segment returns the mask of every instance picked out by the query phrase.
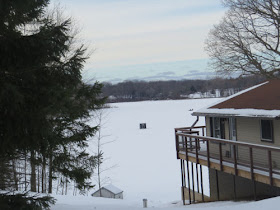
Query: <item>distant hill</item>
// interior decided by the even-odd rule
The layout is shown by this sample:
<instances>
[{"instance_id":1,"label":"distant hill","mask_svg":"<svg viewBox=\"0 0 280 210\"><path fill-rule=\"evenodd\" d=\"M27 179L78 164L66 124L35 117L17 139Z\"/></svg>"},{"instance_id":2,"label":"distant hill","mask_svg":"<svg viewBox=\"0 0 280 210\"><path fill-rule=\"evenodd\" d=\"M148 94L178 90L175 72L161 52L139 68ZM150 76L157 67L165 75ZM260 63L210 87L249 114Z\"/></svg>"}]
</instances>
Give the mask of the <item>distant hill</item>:
<instances>
[{"instance_id":1,"label":"distant hill","mask_svg":"<svg viewBox=\"0 0 280 210\"><path fill-rule=\"evenodd\" d=\"M170 61L164 62L158 62L143 64L130 65L122 66L104 67L100 68L93 66L89 65L83 73L83 77L86 81L90 81L94 78L102 82L109 82L113 84L119 83L125 80L130 81L139 80L148 82L161 80L160 81L176 80L189 79L187 80L196 79L201 79L214 78L217 73L207 68L209 60L207 59L195 59L193 60Z\"/></svg>"}]
</instances>

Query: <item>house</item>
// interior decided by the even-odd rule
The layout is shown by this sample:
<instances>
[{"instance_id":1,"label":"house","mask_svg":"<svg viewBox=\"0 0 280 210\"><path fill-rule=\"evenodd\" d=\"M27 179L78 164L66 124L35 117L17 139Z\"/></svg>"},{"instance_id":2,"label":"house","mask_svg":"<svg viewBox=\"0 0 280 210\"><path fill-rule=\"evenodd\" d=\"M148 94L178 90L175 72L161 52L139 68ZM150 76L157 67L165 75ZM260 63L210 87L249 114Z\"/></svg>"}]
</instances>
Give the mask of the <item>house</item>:
<instances>
[{"instance_id":1,"label":"house","mask_svg":"<svg viewBox=\"0 0 280 210\"><path fill-rule=\"evenodd\" d=\"M193 112L192 115L198 117L192 126L184 128L175 128L177 158L181 161L182 194L183 202L188 199L190 203L200 201L215 200L248 199L252 198L257 199L280 195L280 80L271 80L240 92L206 108ZM209 174L210 196L205 196L203 188L203 170L207 166ZM202 116L205 120L206 126L195 126Z\"/></svg>"},{"instance_id":2,"label":"house","mask_svg":"<svg viewBox=\"0 0 280 210\"><path fill-rule=\"evenodd\" d=\"M93 193L92 196L97 197L113 198L116 199L123 199L123 191L120 189L111 184L106 186L105 186Z\"/></svg>"}]
</instances>

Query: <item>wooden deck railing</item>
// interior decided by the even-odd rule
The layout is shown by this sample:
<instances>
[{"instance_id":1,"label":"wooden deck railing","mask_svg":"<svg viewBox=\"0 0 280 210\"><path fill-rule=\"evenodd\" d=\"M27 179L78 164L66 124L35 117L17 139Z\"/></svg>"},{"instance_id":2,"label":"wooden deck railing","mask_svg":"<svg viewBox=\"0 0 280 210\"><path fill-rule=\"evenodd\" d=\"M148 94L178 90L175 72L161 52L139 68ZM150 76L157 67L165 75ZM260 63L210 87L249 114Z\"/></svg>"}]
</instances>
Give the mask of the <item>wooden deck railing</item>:
<instances>
[{"instance_id":1,"label":"wooden deck railing","mask_svg":"<svg viewBox=\"0 0 280 210\"><path fill-rule=\"evenodd\" d=\"M206 126L196 126L194 127L189 127L175 128L175 133L182 133L191 134L195 134L203 136L205 136L206 132Z\"/></svg>"},{"instance_id":2,"label":"wooden deck railing","mask_svg":"<svg viewBox=\"0 0 280 210\"><path fill-rule=\"evenodd\" d=\"M175 129L176 142L177 158L180 159L184 159L199 164L208 166L210 168L214 168L218 170L227 172L237 176L240 176L275 186L280 187L280 148L277 147L254 144L238 141L234 141L204 136L205 132L205 126L200 126L196 127L179 128Z\"/></svg>"}]
</instances>

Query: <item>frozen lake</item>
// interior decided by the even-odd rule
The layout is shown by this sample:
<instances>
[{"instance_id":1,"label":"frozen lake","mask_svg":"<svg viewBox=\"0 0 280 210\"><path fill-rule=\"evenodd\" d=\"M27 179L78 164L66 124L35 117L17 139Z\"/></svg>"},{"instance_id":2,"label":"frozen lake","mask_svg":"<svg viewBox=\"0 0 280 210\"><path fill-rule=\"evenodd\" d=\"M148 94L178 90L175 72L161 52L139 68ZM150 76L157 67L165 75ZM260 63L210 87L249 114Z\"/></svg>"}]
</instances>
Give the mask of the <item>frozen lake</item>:
<instances>
[{"instance_id":1,"label":"frozen lake","mask_svg":"<svg viewBox=\"0 0 280 210\"><path fill-rule=\"evenodd\" d=\"M109 177L104 184L113 184L124 191L124 199L133 200L139 200L146 198L155 205L180 200L180 188L181 184L180 161L176 159L174 131L175 127L184 127L192 125L196 118L190 115L192 112L220 100L221 99L194 99L190 100L149 101L141 102L119 103L110 104L113 108L105 110L101 134L104 136L103 141L115 141L103 146L104 156L107 159L103 166L104 169L108 168L113 165L117 165L102 174L103 178ZM139 129L139 123L147 123L147 129ZM205 120L201 118L197 125L205 125ZM90 149L95 150L94 144ZM206 194L208 187L205 188Z\"/></svg>"}]
</instances>

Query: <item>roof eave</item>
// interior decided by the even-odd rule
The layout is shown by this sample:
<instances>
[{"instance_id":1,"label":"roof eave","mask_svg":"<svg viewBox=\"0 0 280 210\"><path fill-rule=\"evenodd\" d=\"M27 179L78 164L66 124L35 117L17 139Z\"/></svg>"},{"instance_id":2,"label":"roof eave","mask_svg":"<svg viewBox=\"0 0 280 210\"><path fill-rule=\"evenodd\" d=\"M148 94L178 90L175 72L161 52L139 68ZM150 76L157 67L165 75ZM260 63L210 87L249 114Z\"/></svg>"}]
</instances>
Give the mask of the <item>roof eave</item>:
<instances>
[{"instance_id":1,"label":"roof eave","mask_svg":"<svg viewBox=\"0 0 280 210\"><path fill-rule=\"evenodd\" d=\"M280 119L280 116L263 115L246 115L223 113L216 113L206 112L208 113L202 112L194 112L193 111L192 116L196 116L213 117L235 117L252 118L259 118L276 119Z\"/></svg>"},{"instance_id":2,"label":"roof eave","mask_svg":"<svg viewBox=\"0 0 280 210\"><path fill-rule=\"evenodd\" d=\"M192 116L208 116L221 117L226 116L230 117L234 117L238 115L231 114L227 114L215 113L208 113L198 112L194 112L193 111Z\"/></svg>"}]
</instances>

